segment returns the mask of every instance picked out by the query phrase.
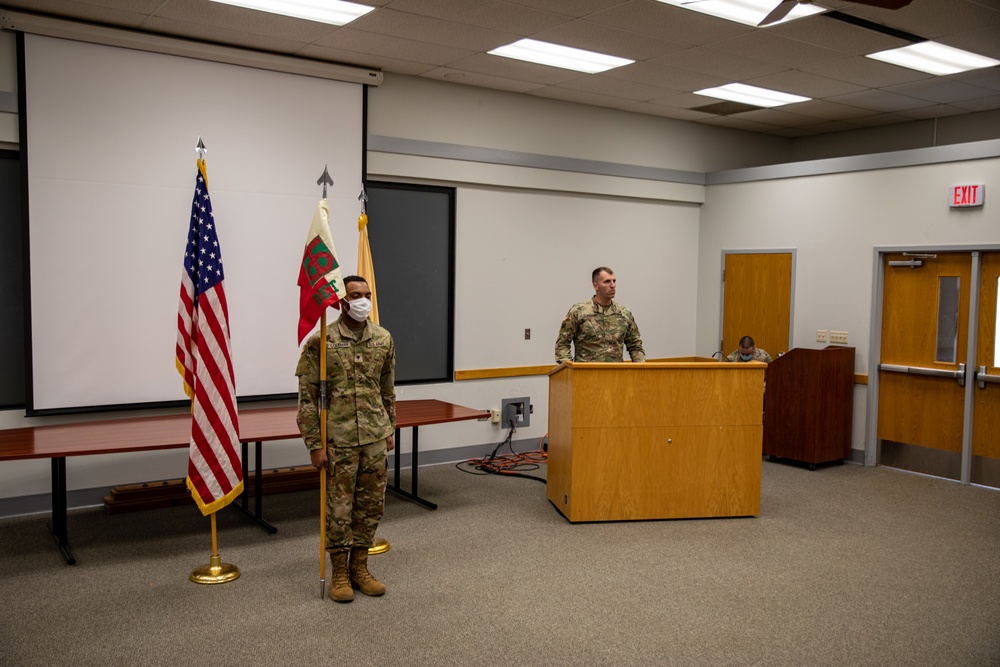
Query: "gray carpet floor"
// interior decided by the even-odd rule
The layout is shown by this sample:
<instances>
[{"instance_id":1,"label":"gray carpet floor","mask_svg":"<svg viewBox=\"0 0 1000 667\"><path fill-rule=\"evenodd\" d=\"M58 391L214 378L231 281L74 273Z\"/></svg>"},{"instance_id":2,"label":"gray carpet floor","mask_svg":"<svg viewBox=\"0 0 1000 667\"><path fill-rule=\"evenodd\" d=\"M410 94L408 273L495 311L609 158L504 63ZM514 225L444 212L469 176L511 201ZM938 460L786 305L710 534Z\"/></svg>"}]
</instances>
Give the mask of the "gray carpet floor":
<instances>
[{"instance_id":1,"label":"gray carpet floor","mask_svg":"<svg viewBox=\"0 0 1000 667\"><path fill-rule=\"evenodd\" d=\"M371 558L371 571L389 587L387 595L340 605L319 597L318 503L315 491L265 496L264 512L280 531L269 536L230 508L218 514L221 559L239 566L243 576L225 585L203 586L187 581L191 570L208 562L211 551L210 523L191 506L107 516L101 508L70 512L70 540L79 564L66 567L45 528L47 515L0 519L0 665L315 665L354 664L514 666L543 665L1000 665L1000 492L895 471L847 464L812 470L764 461L761 515L755 518L587 524L569 524L545 499L545 485L532 480L469 475L450 465L421 468L421 494L441 504L434 512L390 494L379 534L391 543L391 551Z\"/></svg>"}]
</instances>

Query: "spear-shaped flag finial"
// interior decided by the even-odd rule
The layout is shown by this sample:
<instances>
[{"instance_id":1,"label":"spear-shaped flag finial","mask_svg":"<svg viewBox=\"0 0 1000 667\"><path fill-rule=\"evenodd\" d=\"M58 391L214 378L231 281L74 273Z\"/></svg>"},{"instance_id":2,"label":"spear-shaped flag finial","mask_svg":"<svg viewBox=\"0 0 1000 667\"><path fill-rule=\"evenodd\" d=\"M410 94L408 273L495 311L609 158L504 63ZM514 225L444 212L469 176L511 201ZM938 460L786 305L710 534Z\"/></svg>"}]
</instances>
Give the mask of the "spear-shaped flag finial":
<instances>
[{"instance_id":1,"label":"spear-shaped flag finial","mask_svg":"<svg viewBox=\"0 0 1000 667\"><path fill-rule=\"evenodd\" d=\"M366 205L369 199L363 182L361 191L358 197L359 201L361 201L361 210L362 214L366 214Z\"/></svg>"},{"instance_id":2,"label":"spear-shaped flag finial","mask_svg":"<svg viewBox=\"0 0 1000 667\"><path fill-rule=\"evenodd\" d=\"M204 160L205 153L207 153L207 149L204 144L200 135L195 150L199 155L199 160Z\"/></svg>"},{"instance_id":3,"label":"spear-shaped flag finial","mask_svg":"<svg viewBox=\"0 0 1000 667\"><path fill-rule=\"evenodd\" d=\"M328 171L327 165L325 165L323 173L317 181L317 185L323 185L322 196L323 200L327 199L327 185L334 186L334 182Z\"/></svg>"}]
</instances>

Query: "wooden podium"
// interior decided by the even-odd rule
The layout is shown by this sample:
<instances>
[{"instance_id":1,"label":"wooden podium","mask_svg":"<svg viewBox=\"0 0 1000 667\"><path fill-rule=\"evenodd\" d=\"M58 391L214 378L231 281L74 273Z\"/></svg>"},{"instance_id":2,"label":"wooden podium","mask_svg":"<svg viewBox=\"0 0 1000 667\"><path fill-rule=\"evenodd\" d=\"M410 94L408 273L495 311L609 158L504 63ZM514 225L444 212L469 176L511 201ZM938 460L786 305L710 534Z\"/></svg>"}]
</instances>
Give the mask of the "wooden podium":
<instances>
[{"instance_id":1,"label":"wooden podium","mask_svg":"<svg viewBox=\"0 0 1000 667\"><path fill-rule=\"evenodd\" d=\"M547 497L570 522L749 516L759 515L761 470L764 373L767 366L760 362L726 364L711 361L658 363L562 363L550 372Z\"/></svg>"},{"instance_id":2,"label":"wooden podium","mask_svg":"<svg viewBox=\"0 0 1000 667\"><path fill-rule=\"evenodd\" d=\"M831 346L821 350L796 348L773 360L767 369L763 447L763 453L773 458L785 458L806 463L812 468L817 464L849 458L851 453L853 409L855 349L851 347Z\"/></svg>"}]
</instances>

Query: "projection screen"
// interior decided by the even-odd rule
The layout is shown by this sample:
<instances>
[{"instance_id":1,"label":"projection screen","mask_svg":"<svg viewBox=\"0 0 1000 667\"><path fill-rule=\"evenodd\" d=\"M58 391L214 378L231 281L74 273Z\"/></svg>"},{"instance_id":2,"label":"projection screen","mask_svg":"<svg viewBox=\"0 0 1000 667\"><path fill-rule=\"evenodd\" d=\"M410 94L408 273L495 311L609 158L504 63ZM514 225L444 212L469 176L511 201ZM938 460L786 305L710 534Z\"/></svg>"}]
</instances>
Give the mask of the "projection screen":
<instances>
[{"instance_id":1,"label":"projection screen","mask_svg":"<svg viewBox=\"0 0 1000 667\"><path fill-rule=\"evenodd\" d=\"M345 275L356 271L363 142L363 87L358 84L27 34L24 60L27 131L21 147L27 150L31 326L29 411L34 413L151 404L186 399L174 362L181 269L196 175L196 145L200 136L207 147L208 182L224 261L237 392L240 397L284 395L296 391L298 292L296 281L309 226L322 190L316 183L326 164L335 183L328 191L332 235Z\"/></svg>"}]
</instances>

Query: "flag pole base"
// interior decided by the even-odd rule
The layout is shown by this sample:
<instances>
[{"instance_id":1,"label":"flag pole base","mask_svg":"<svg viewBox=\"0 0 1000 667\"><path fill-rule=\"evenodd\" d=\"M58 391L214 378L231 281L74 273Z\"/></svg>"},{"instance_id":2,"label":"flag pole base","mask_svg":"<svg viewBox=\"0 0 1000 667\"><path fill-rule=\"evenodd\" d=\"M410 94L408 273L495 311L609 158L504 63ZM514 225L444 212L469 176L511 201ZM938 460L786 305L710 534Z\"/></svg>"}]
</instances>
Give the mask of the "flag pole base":
<instances>
[{"instance_id":1,"label":"flag pole base","mask_svg":"<svg viewBox=\"0 0 1000 667\"><path fill-rule=\"evenodd\" d=\"M220 584L229 582L238 578L241 574L239 568L235 565L221 562L220 556L216 555L212 555L210 559L210 564L206 566L201 566L194 569L190 575L190 580L195 583L202 584Z\"/></svg>"},{"instance_id":2,"label":"flag pole base","mask_svg":"<svg viewBox=\"0 0 1000 667\"><path fill-rule=\"evenodd\" d=\"M376 555L384 553L390 550L391 546L388 541L380 537L376 537L373 546L369 547L368 552L369 555Z\"/></svg>"}]
</instances>

